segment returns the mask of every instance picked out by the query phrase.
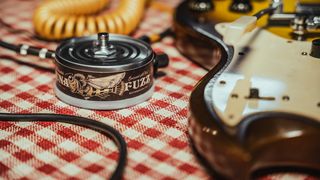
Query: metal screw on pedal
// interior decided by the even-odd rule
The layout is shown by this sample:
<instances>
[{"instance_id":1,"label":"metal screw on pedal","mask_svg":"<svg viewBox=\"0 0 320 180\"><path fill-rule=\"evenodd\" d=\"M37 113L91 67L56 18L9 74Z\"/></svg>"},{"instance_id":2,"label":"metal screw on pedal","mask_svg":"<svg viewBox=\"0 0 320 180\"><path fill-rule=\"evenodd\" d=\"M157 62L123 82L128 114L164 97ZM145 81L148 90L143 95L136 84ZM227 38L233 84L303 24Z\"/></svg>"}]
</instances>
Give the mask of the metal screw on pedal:
<instances>
[{"instance_id":1,"label":"metal screw on pedal","mask_svg":"<svg viewBox=\"0 0 320 180\"><path fill-rule=\"evenodd\" d=\"M98 46L96 50L94 52L94 57L97 58L102 57L106 57L112 55L116 53L116 49L112 45L108 43L109 39L109 34L107 33L98 33Z\"/></svg>"}]
</instances>

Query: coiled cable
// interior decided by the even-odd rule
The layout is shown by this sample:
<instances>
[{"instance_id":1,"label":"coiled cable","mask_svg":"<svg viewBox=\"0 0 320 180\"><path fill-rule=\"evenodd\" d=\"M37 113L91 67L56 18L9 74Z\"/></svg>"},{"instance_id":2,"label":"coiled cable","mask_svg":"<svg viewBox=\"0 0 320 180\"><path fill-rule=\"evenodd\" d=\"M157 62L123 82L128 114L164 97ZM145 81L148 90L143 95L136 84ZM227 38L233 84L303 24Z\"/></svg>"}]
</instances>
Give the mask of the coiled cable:
<instances>
[{"instance_id":1,"label":"coiled cable","mask_svg":"<svg viewBox=\"0 0 320 180\"><path fill-rule=\"evenodd\" d=\"M34 12L33 20L35 31L40 37L49 40L58 40L72 37L76 37L99 33L100 32L105 32L121 34L129 34L137 27L142 17L147 0L121 0L119 4L115 9L99 15L96 14L109 4L109 0L76 0L78 1L70 0L46 0Z\"/></svg>"}]
</instances>

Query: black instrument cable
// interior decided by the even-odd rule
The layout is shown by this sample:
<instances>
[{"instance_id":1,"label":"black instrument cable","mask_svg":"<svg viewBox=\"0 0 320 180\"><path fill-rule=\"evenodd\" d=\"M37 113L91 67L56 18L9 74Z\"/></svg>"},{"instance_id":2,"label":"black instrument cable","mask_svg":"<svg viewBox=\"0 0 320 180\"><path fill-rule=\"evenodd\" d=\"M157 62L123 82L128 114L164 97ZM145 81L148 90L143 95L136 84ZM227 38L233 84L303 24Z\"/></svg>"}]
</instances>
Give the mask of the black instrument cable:
<instances>
[{"instance_id":1,"label":"black instrument cable","mask_svg":"<svg viewBox=\"0 0 320 180\"><path fill-rule=\"evenodd\" d=\"M112 141L117 145L119 152L118 164L117 164L116 168L110 178L112 180L116 180L121 179L123 174L126 163L127 153L127 147L125 141L119 132L110 126L107 125L98 121L96 121L87 118L68 115L52 114L47 114L43 113L39 114L24 114L4 113L0 113L0 121L12 121L19 122L23 121L30 122L55 122L66 123L80 126L88 128L96 131L101 133L107 137L111 138Z\"/></svg>"},{"instance_id":2,"label":"black instrument cable","mask_svg":"<svg viewBox=\"0 0 320 180\"><path fill-rule=\"evenodd\" d=\"M54 58L55 56L55 52L51 50L49 50L45 48L40 48L32 46L31 46L24 44L16 45L0 40L0 47L2 47L9 50L13 51L21 55L31 55L38 56L42 59L49 58Z\"/></svg>"}]
</instances>

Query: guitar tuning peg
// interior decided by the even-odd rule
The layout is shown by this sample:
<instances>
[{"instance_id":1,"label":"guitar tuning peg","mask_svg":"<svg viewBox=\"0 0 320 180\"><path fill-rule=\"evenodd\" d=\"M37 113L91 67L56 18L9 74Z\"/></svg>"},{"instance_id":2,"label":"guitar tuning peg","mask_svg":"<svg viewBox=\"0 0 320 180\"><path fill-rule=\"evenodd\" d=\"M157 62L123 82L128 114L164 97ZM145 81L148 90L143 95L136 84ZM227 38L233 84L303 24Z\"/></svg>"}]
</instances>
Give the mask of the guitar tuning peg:
<instances>
[{"instance_id":1,"label":"guitar tuning peg","mask_svg":"<svg viewBox=\"0 0 320 180\"><path fill-rule=\"evenodd\" d=\"M190 10L195 12L202 13L208 12L214 9L214 5L212 1L210 0L190 0L188 5Z\"/></svg>"},{"instance_id":2,"label":"guitar tuning peg","mask_svg":"<svg viewBox=\"0 0 320 180\"><path fill-rule=\"evenodd\" d=\"M242 13L246 13L252 11L253 8L251 3L250 0L233 0L229 8L230 11L235 12Z\"/></svg>"}]
</instances>

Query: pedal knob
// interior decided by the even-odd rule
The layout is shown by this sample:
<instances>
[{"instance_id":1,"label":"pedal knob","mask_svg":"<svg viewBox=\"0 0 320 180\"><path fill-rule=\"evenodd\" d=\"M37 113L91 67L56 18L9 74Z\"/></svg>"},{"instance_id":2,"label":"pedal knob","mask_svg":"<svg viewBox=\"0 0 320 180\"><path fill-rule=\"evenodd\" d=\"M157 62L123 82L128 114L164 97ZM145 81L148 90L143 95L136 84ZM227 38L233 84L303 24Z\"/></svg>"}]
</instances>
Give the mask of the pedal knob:
<instances>
[{"instance_id":1,"label":"pedal knob","mask_svg":"<svg viewBox=\"0 0 320 180\"><path fill-rule=\"evenodd\" d=\"M189 4L189 9L195 12L199 13L203 13L208 12L214 9L214 5L211 0L190 0L188 6Z\"/></svg>"},{"instance_id":2,"label":"pedal knob","mask_svg":"<svg viewBox=\"0 0 320 180\"><path fill-rule=\"evenodd\" d=\"M244 13L250 12L252 10L252 6L250 0L233 0L232 4L230 5L229 10L233 12Z\"/></svg>"},{"instance_id":3,"label":"pedal knob","mask_svg":"<svg viewBox=\"0 0 320 180\"><path fill-rule=\"evenodd\" d=\"M316 39L312 41L312 47L310 55L313 57L318 58L320 58L320 39Z\"/></svg>"}]
</instances>

